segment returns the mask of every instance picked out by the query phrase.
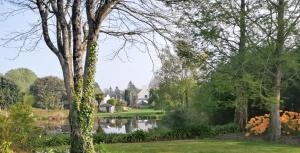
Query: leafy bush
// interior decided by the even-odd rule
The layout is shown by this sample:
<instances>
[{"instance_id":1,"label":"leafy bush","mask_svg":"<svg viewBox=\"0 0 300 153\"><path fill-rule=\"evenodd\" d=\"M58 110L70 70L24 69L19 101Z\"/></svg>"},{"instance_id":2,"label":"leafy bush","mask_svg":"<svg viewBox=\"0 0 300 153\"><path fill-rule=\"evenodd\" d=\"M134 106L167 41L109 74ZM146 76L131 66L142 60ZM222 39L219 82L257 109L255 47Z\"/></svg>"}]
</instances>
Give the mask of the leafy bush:
<instances>
[{"instance_id":1,"label":"leafy bush","mask_svg":"<svg viewBox=\"0 0 300 153\"><path fill-rule=\"evenodd\" d=\"M32 138L36 137L38 133L38 129L34 128L34 118L32 113L31 106L29 106L20 102L10 108L9 113L9 118L10 122L9 125L10 139L13 143L13 146L15 146L22 149L29 149L28 142L29 142L33 139Z\"/></svg>"},{"instance_id":2,"label":"leafy bush","mask_svg":"<svg viewBox=\"0 0 300 153\"><path fill-rule=\"evenodd\" d=\"M112 98L108 100L107 103L113 105L114 106L119 102L114 98Z\"/></svg>"},{"instance_id":3,"label":"leafy bush","mask_svg":"<svg viewBox=\"0 0 300 153\"><path fill-rule=\"evenodd\" d=\"M141 142L158 141L173 140L190 139L212 137L221 134L231 133L236 131L236 126L232 124L227 124L229 125L225 125L212 127L204 125L184 128L170 129L163 128L150 130L149 132L139 130L126 134L112 134L98 133L94 135L94 144L111 143L132 143ZM46 146L49 147L62 146L69 145L70 139L68 134L61 134L57 135L46 135L42 136L34 141L32 141L32 147L37 148L42 148Z\"/></svg>"},{"instance_id":4,"label":"leafy bush","mask_svg":"<svg viewBox=\"0 0 300 153\"><path fill-rule=\"evenodd\" d=\"M3 153L12 153L14 152L10 149L11 143L12 142L3 141L5 142L0 143L0 152Z\"/></svg>"},{"instance_id":5,"label":"leafy bush","mask_svg":"<svg viewBox=\"0 0 300 153\"><path fill-rule=\"evenodd\" d=\"M45 146L49 147L62 146L71 144L70 143L70 138L68 134L59 134L55 135L40 135L40 136L36 138L31 141L30 145L32 148L36 148L47 147Z\"/></svg>"},{"instance_id":6,"label":"leafy bush","mask_svg":"<svg viewBox=\"0 0 300 153\"><path fill-rule=\"evenodd\" d=\"M288 135L295 133L299 133L300 131L300 113L294 112L285 111L281 111L281 115L280 119L282 127L282 133ZM262 116L256 116L250 119L246 127L246 128L248 131L246 134L246 136L255 135L260 135L265 133L268 129L270 121L270 115L268 114L266 114Z\"/></svg>"},{"instance_id":7,"label":"leafy bush","mask_svg":"<svg viewBox=\"0 0 300 153\"><path fill-rule=\"evenodd\" d=\"M41 133L40 129L35 128L34 125L34 120L31 108L31 106L20 102L18 102L18 103L12 106L9 110L9 116L0 116L0 123L1 121L0 128L0 142L3 141L7 141L12 142L13 149L14 148L18 148L24 150L30 150L31 148L30 144Z\"/></svg>"},{"instance_id":8,"label":"leafy bush","mask_svg":"<svg viewBox=\"0 0 300 153\"><path fill-rule=\"evenodd\" d=\"M0 76L0 109L8 108L9 106L14 104L22 98L22 95L19 88L14 82L9 79Z\"/></svg>"},{"instance_id":9,"label":"leafy bush","mask_svg":"<svg viewBox=\"0 0 300 153\"><path fill-rule=\"evenodd\" d=\"M221 125L213 126L212 129L212 133L215 135L219 135L231 133L234 133L238 131L238 129L237 125L236 125L232 123L228 123L230 124Z\"/></svg>"}]
</instances>

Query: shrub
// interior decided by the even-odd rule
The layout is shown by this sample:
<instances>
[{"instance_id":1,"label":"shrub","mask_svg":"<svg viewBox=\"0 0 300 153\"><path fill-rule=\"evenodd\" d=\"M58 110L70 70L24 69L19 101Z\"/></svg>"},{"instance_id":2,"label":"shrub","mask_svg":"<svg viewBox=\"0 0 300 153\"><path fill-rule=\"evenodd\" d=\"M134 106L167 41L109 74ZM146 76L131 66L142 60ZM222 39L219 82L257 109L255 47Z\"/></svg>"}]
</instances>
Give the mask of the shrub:
<instances>
[{"instance_id":1,"label":"shrub","mask_svg":"<svg viewBox=\"0 0 300 153\"><path fill-rule=\"evenodd\" d=\"M107 103L112 105L115 106L116 105L118 101L114 98L112 98L108 100Z\"/></svg>"},{"instance_id":2,"label":"shrub","mask_svg":"<svg viewBox=\"0 0 300 153\"><path fill-rule=\"evenodd\" d=\"M14 104L22 98L22 93L20 91L19 87L12 81L11 80L4 77L0 76L0 110L3 109L5 109Z\"/></svg>"},{"instance_id":3,"label":"shrub","mask_svg":"<svg viewBox=\"0 0 300 153\"><path fill-rule=\"evenodd\" d=\"M295 112L291 112L287 111L283 112L281 110L281 115L280 119L282 127L282 133L284 134L291 135L289 134L300 132L300 113ZM246 134L246 136L250 136L251 134L256 135L264 134L268 129L270 121L270 115L268 114L266 114L262 116L257 116L250 119L246 127L246 128L248 131Z\"/></svg>"},{"instance_id":4,"label":"shrub","mask_svg":"<svg viewBox=\"0 0 300 153\"><path fill-rule=\"evenodd\" d=\"M212 127L206 125L196 126L185 128L169 129L163 128L157 129L153 129L148 132L143 131L139 130L126 134L111 134L99 133L95 134L93 139L95 144L110 143L132 143L139 142L160 141L171 140L190 139L201 138L212 137L217 135L235 132L237 128L233 124L224 125L220 126ZM32 142L34 148L50 147L61 146L69 145L70 140L69 135L65 134L61 134L57 135L46 135L42 136L34 142Z\"/></svg>"},{"instance_id":5,"label":"shrub","mask_svg":"<svg viewBox=\"0 0 300 153\"><path fill-rule=\"evenodd\" d=\"M59 134L55 135L41 135L38 137L37 137L31 141L30 146L33 148L38 148L51 147L60 146L69 145L70 143L70 139L68 134Z\"/></svg>"},{"instance_id":6,"label":"shrub","mask_svg":"<svg viewBox=\"0 0 300 153\"><path fill-rule=\"evenodd\" d=\"M34 120L31 109L31 106L23 103L18 102L18 103L12 106L9 110L9 116L0 116L0 123L1 121L0 128L0 142L2 141L6 141L13 142L11 145L15 148L24 150L28 150L32 149L30 144L38 137L41 132L41 130L34 127Z\"/></svg>"},{"instance_id":7,"label":"shrub","mask_svg":"<svg viewBox=\"0 0 300 153\"><path fill-rule=\"evenodd\" d=\"M3 153L12 153L14 152L10 149L11 143L12 142L3 141L5 142L0 143L0 152Z\"/></svg>"},{"instance_id":8,"label":"shrub","mask_svg":"<svg viewBox=\"0 0 300 153\"><path fill-rule=\"evenodd\" d=\"M238 129L237 125L236 125L232 123L228 123L230 124L220 125L219 125L212 127L212 133L215 135L219 135L231 133L234 133L238 131Z\"/></svg>"}]
</instances>

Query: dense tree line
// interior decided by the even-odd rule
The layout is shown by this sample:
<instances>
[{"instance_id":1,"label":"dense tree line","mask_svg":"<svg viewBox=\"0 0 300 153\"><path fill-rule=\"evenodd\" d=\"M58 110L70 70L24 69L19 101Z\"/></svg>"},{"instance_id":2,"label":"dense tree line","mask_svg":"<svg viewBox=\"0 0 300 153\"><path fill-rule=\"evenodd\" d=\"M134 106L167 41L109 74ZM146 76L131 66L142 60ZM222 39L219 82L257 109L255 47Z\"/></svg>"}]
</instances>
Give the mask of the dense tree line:
<instances>
[{"instance_id":1,"label":"dense tree line","mask_svg":"<svg viewBox=\"0 0 300 153\"><path fill-rule=\"evenodd\" d=\"M175 75L186 71L177 68L177 70L165 71L165 67L179 67L188 61L196 65L197 71L194 71L194 65L187 65L191 79L195 80L197 88L191 92L193 107L184 111L188 111L195 108L197 112L205 112L210 117L209 121L222 121L218 116L226 116L228 116L227 122L235 122L241 131L245 130L246 123L251 116L260 114L270 112L271 116L271 121L268 130L270 139L276 141L281 137L280 109L290 110L295 109L298 105L296 101L292 102L296 97L298 86L299 55L299 31L300 7L298 1L274 0L276 1L251 1L247 0L231 1L211 1L207 0L201 1L194 0L182 1L166 0L166 4L181 14L177 23L181 29L186 32L178 37L177 46L182 46L182 40L186 41L191 46L189 51L178 52L178 47L175 57L180 59L176 61L172 59L171 66L164 62L161 71L167 74L162 76L172 76L166 79L172 82L167 84L169 88L175 84L181 87L179 80ZM168 94L159 94L155 97L163 98L167 95L172 98L173 89L167 89ZM163 85L165 81L162 79L160 86L155 92L162 91L166 89ZM174 98L171 102L181 103L175 101L179 98Z\"/></svg>"}]
</instances>

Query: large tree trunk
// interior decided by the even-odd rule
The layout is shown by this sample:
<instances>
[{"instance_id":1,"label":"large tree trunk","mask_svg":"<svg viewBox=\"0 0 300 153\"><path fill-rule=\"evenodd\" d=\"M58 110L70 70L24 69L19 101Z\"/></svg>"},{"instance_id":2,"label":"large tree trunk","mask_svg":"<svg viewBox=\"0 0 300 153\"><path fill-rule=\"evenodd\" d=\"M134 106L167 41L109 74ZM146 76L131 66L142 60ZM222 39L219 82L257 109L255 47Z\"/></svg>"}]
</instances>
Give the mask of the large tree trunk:
<instances>
[{"instance_id":1,"label":"large tree trunk","mask_svg":"<svg viewBox=\"0 0 300 153\"><path fill-rule=\"evenodd\" d=\"M65 85L67 93L67 98L70 110L69 115L71 143L70 153L94 153L92 130L93 132L93 113L95 97L94 90L94 79L96 68L96 43L99 36L101 24L111 11L112 9L120 0L104 0L100 2L99 1L87 0L86 1L76 0L70 1L58 0L46 2L43 0L36 0L35 4L36 4L40 14L44 40L49 48L59 59L63 72ZM49 28L48 23L52 17L53 13L56 20L56 37L57 45L54 44L49 34ZM82 18L82 6L85 5L86 15L87 22L83 25ZM85 52L86 54L85 64L83 69L83 59ZM71 25L67 18L71 14ZM68 11L70 7L72 7L72 11ZM88 28L84 25L87 24Z\"/></svg>"},{"instance_id":2,"label":"large tree trunk","mask_svg":"<svg viewBox=\"0 0 300 153\"><path fill-rule=\"evenodd\" d=\"M75 85L75 90L73 98L73 104L71 108L70 113L71 135L71 153L94 153L93 139L93 135L92 130L93 132L94 115L93 117L95 99L94 86L95 81L94 80L96 69L96 63L97 59L96 54L96 42L92 43L89 43L87 52L84 77L79 78L79 79Z\"/></svg>"},{"instance_id":3,"label":"large tree trunk","mask_svg":"<svg viewBox=\"0 0 300 153\"><path fill-rule=\"evenodd\" d=\"M281 136L281 132L280 111L280 104L281 92L280 94L281 86L282 73L281 62L281 55L283 51L284 47L285 35L285 23L284 18L285 4L284 0L278 0L278 5L276 6L277 10L277 32L276 49L274 55L275 63L274 68L275 72L274 83L274 96L275 100L271 105L271 110L270 133L270 139L273 141L277 141Z\"/></svg>"}]
</instances>

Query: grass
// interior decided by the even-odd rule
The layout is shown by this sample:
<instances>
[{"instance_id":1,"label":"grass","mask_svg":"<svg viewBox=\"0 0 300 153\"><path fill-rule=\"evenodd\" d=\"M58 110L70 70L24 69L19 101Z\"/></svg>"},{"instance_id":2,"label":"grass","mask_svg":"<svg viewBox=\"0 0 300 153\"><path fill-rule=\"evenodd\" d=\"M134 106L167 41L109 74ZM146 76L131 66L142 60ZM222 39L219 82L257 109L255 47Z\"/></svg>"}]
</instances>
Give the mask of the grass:
<instances>
[{"instance_id":1,"label":"grass","mask_svg":"<svg viewBox=\"0 0 300 153\"><path fill-rule=\"evenodd\" d=\"M271 143L265 142L243 141L216 140L208 139L204 139L202 140L189 140L167 141L152 142L142 143L127 143L105 144L104 147L107 153L300 153L300 147ZM66 150L67 146L59 146L61 147L50 148L56 150ZM96 145L95 149L100 148L100 145Z\"/></svg>"},{"instance_id":2,"label":"grass","mask_svg":"<svg viewBox=\"0 0 300 153\"><path fill-rule=\"evenodd\" d=\"M131 109L127 112L123 112L109 113L97 113L97 116L102 117L106 117L123 118L129 118L137 116L142 117L146 116L147 117L159 117L165 114L164 113L164 112L160 110L148 109Z\"/></svg>"},{"instance_id":3,"label":"grass","mask_svg":"<svg viewBox=\"0 0 300 153\"><path fill-rule=\"evenodd\" d=\"M33 108L32 111L33 111L33 115L36 117L38 117L38 120L47 120L48 118L48 117L57 115L58 114L62 115L65 118L69 117L68 116L69 110L48 110L36 108Z\"/></svg>"},{"instance_id":4,"label":"grass","mask_svg":"<svg viewBox=\"0 0 300 153\"><path fill-rule=\"evenodd\" d=\"M125 112L107 113L96 113L96 116L99 117L103 117L110 118L108 117L117 118L130 118L138 116L141 117L160 117L164 115L164 112L160 110L148 109L130 109L129 111ZM48 110L36 108L33 108L33 112L34 116L36 116L39 121L44 120L48 120L49 115L50 116L53 116L59 114L65 117L66 119L68 116L68 114L69 110ZM0 111L0 115L5 115L5 111Z\"/></svg>"},{"instance_id":5,"label":"grass","mask_svg":"<svg viewBox=\"0 0 300 153\"><path fill-rule=\"evenodd\" d=\"M184 141L169 141L159 142L139 143L129 144L131 143L115 144L106 144L105 146L106 150L110 153L284 153L282 152L289 153L300 153L300 147L290 146L286 145L263 142L238 141L202 140L186 140Z\"/></svg>"}]
</instances>

